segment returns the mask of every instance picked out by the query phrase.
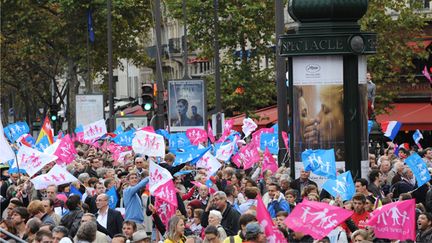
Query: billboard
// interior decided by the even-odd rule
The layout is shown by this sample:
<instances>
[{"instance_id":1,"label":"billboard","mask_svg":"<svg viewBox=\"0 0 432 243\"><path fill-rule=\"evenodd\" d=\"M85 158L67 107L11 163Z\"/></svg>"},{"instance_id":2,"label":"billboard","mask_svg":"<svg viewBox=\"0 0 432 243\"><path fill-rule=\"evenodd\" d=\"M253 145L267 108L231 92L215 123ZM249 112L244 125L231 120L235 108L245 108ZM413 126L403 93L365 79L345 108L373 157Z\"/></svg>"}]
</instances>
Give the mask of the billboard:
<instances>
[{"instance_id":1,"label":"billboard","mask_svg":"<svg viewBox=\"0 0 432 243\"><path fill-rule=\"evenodd\" d=\"M101 94L84 95L78 94L76 97L76 126L82 125L86 125L99 120L104 119L103 95Z\"/></svg>"},{"instance_id":2,"label":"billboard","mask_svg":"<svg viewBox=\"0 0 432 243\"><path fill-rule=\"evenodd\" d=\"M117 116L119 117L115 117L115 121L116 125L117 128L120 124L122 127L123 131L126 131L132 129L137 129L148 126L148 117L146 116Z\"/></svg>"},{"instance_id":3,"label":"billboard","mask_svg":"<svg viewBox=\"0 0 432 243\"><path fill-rule=\"evenodd\" d=\"M168 121L170 131L185 131L190 128L204 128L206 123L206 110L205 89L204 80L173 80L168 82Z\"/></svg>"}]
</instances>

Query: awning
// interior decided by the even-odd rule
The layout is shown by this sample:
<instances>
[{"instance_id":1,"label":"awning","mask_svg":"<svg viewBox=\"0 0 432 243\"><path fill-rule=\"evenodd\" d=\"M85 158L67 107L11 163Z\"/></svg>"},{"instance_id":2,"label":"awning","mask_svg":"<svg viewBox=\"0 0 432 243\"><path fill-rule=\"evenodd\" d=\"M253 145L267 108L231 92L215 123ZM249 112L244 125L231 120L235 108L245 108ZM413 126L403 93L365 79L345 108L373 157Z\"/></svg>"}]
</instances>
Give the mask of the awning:
<instances>
[{"instance_id":1,"label":"awning","mask_svg":"<svg viewBox=\"0 0 432 243\"><path fill-rule=\"evenodd\" d=\"M415 51L419 51L423 49L427 49L432 42L432 39L426 39L422 40L416 41L411 41L406 44L413 49ZM420 44L424 45L421 47L418 45Z\"/></svg>"},{"instance_id":2,"label":"awning","mask_svg":"<svg viewBox=\"0 0 432 243\"><path fill-rule=\"evenodd\" d=\"M406 131L413 131L417 129L424 130L432 130L432 105L429 103L395 103L391 105L395 108L389 111L389 114L382 114L377 116L377 121L380 123L384 121L392 121L392 120L401 122L402 124L401 130Z\"/></svg>"},{"instance_id":3,"label":"awning","mask_svg":"<svg viewBox=\"0 0 432 243\"><path fill-rule=\"evenodd\" d=\"M126 108L126 109L122 111L125 115L147 115L148 111L144 111L140 105L136 105L136 106Z\"/></svg>"},{"instance_id":4,"label":"awning","mask_svg":"<svg viewBox=\"0 0 432 243\"><path fill-rule=\"evenodd\" d=\"M253 119L256 124L257 124L259 129L260 128L268 127L276 123L278 118L277 114L277 106L271 106L266 108L265 108L255 111L254 114L255 115L259 117L259 119ZM245 114L243 114L230 118L235 120L234 121L233 129L237 131L241 131L243 123L243 120L246 118Z\"/></svg>"}]
</instances>

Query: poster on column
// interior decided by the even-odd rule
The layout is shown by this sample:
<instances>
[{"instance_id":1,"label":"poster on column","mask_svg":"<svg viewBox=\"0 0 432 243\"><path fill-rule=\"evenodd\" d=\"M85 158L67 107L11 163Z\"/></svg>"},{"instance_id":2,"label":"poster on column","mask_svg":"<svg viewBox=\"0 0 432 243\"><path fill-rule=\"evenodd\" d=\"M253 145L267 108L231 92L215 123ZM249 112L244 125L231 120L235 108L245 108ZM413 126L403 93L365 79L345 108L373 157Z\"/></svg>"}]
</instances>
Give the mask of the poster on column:
<instances>
[{"instance_id":1,"label":"poster on column","mask_svg":"<svg viewBox=\"0 0 432 243\"><path fill-rule=\"evenodd\" d=\"M205 87L203 80L173 80L168 82L168 113L169 127L171 132L181 131L185 131L190 128L205 128L206 120L206 110Z\"/></svg>"},{"instance_id":2,"label":"poster on column","mask_svg":"<svg viewBox=\"0 0 432 243\"><path fill-rule=\"evenodd\" d=\"M344 125L343 82L343 56L307 56L305 57L293 57L293 64L294 101L295 100L293 112L294 112L294 154L296 163L301 161L301 153L307 149L329 149L334 148L336 161L341 162L345 161ZM359 84L365 80L365 60L359 60ZM359 85L360 106L363 107L366 100L366 94L364 89ZM361 123L367 123L367 109L360 108L360 118ZM360 125L360 129L367 129L367 126ZM361 139L367 142L367 137Z\"/></svg>"}]
</instances>

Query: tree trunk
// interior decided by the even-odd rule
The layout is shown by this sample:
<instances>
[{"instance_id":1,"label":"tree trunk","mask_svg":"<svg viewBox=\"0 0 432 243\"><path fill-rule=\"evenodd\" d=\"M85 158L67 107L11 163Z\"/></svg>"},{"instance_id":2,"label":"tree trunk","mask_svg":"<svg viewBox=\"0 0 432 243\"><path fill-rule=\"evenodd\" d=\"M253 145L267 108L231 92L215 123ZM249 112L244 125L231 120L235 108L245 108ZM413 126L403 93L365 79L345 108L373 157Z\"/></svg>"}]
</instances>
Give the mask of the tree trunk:
<instances>
[{"instance_id":1,"label":"tree trunk","mask_svg":"<svg viewBox=\"0 0 432 243\"><path fill-rule=\"evenodd\" d=\"M68 107L67 111L68 129L68 133L72 133L76 127L76 94L78 93L79 83L77 77L76 66L74 61L70 58L69 57L67 61L68 65L68 80L69 84L68 101L67 105Z\"/></svg>"}]
</instances>

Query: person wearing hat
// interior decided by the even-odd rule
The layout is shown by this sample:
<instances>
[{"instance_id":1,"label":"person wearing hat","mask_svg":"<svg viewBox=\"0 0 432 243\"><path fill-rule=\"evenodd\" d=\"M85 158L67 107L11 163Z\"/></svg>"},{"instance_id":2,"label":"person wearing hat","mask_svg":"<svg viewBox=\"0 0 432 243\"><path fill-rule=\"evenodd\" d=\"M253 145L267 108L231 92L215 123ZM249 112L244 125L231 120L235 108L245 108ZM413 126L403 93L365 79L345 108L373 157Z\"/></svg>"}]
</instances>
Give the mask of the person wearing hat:
<instances>
[{"instance_id":1,"label":"person wearing hat","mask_svg":"<svg viewBox=\"0 0 432 243\"><path fill-rule=\"evenodd\" d=\"M151 238L150 235L147 234L145 230L139 230L133 234L133 238L132 242L137 243L149 243L151 242Z\"/></svg>"},{"instance_id":2,"label":"person wearing hat","mask_svg":"<svg viewBox=\"0 0 432 243\"><path fill-rule=\"evenodd\" d=\"M252 222L246 225L246 227L245 239L244 243L265 243L266 241L266 237L264 231L261 226L258 222Z\"/></svg>"}]
</instances>

